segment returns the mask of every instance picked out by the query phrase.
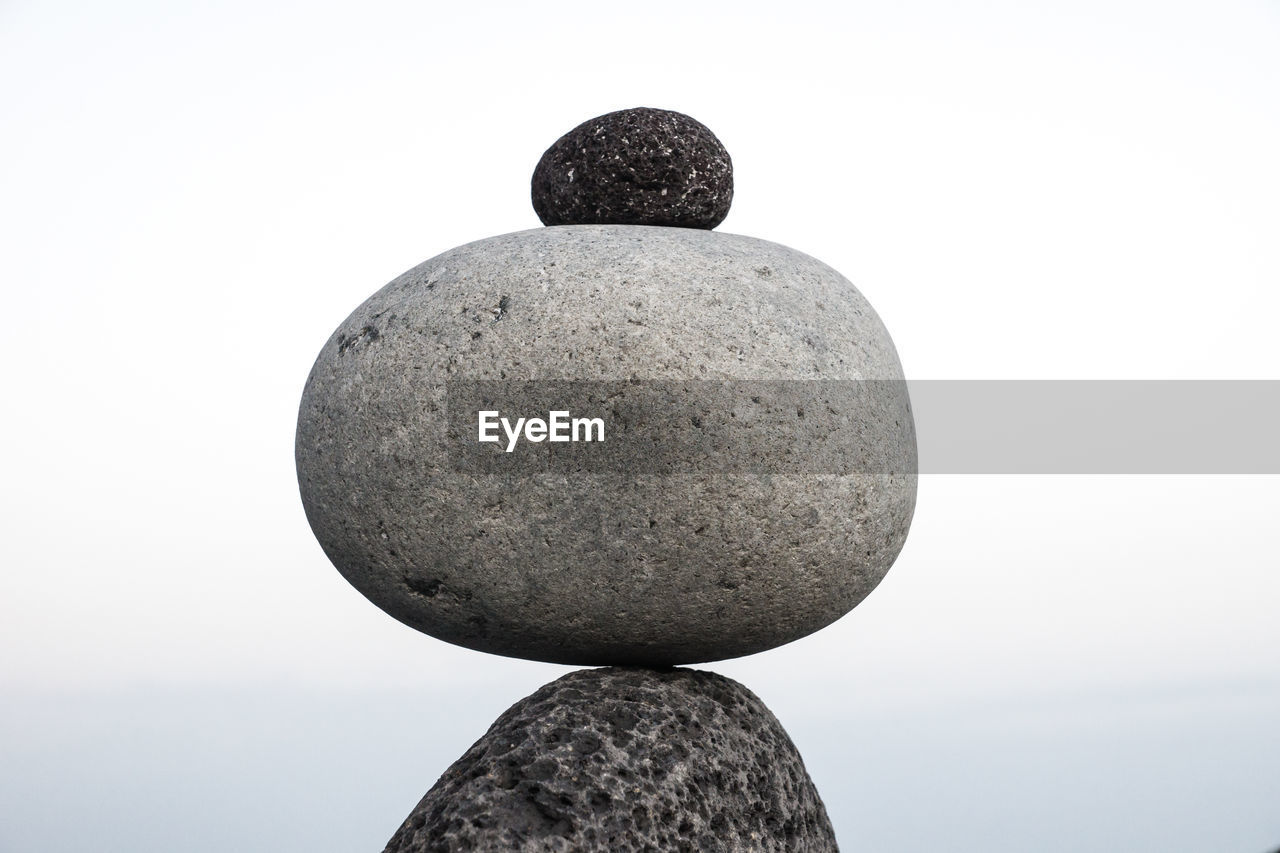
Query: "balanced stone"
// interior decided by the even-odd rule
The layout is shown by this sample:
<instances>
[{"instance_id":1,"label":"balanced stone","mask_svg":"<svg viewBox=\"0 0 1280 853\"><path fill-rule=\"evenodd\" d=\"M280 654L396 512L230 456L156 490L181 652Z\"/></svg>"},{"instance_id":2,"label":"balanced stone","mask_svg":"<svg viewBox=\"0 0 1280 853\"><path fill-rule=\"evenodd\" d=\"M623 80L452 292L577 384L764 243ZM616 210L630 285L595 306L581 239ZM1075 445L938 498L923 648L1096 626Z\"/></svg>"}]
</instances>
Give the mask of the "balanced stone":
<instances>
[{"instance_id":1,"label":"balanced stone","mask_svg":"<svg viewBox=\"0 0 1280 853\"><path fill-rule=\"evenodd\" d=\"M385 853L430 853L461 850L508 851L780 851L826 853L837 849L831 824L799 753L775 717L753 693L734 681L712 673L689 670L605 669L578 671L552 682L510 708L434 785L387 844Z\"/></svg>"},{"instance_id":2,"label":"balanced stone","mask_svg":"<svg viewBox=\"0 0 1280 853\"><path fill-rule=\"evenodd\" d=\"M907 534L917 492L914 430L902 372L890 337L862 294L835 270L793 249L753 238L681 228L588 225L544 228L486 239L450 250L401 275L358 307L323 346L305 387L296 434L296 465L306 515L329 559L360 592L401 622L446 641L498 654L562 663L672 665L746 655L790 642L833 622L860 602L889 570ZM523 424L513 444L503 425Z\"/></svg>"},{"instance_id":3,"label":"balanced stone","mask_svg":"<svg viewBox=\"0 0 1280 853\"><path fill-rule=\"evenodd\" d=\"M568 132L543 153L532 178L532 200L536 213L545 225L586 224L633 224L713 229L725 219L733 196L732 164L726 149L707 127L683 113L649 108L633 108L595 117Z\"/></svg>"}]
</instances>

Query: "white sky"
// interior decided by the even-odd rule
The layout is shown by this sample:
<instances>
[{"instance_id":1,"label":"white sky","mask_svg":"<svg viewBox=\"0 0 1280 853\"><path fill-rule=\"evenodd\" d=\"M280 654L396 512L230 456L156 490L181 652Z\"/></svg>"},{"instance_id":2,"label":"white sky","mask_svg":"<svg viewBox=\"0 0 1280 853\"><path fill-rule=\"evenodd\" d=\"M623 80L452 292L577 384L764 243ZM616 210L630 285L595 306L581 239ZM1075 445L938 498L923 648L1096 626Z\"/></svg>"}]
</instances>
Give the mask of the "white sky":
<instances>
[{"instance_id":1,"label":"white sky","mask_svg":"<svg viewBox=\"0 0 1280 853\"><path fill-rule=\"evenodd\" d=\"M736 198L723 230L787 243L833 265L861 287L893 333L909 377L922 378L1280 378L1280 6L1273 2L542 3L441 6L421 3L8 3L0 4L0 227L8 362L1 433L0 691L95 691L142 685L300 684L359 689L501 683L514 701L562 669L480 656L418 635L372 608L331 569L308 530L295 489L292 447L297 402L311 361L331 330L365 297L406 268L465 241L539 225L528 201L529 176L543 149L582 119L638 104L686 111L716 131L735 160ZM1264 690L1248 709L1280 707L1280 586L1274 532L1280 501L1277 478L931 478L923 479L913 535L885 585L848 618L812 638L750 659L711 666L757 689L785 722L811 712L838 720L844 708L968 707L1111 690ZM1259 845L1280 842L1280 824L1251 825Z\"/></svg>"}]
</instances>

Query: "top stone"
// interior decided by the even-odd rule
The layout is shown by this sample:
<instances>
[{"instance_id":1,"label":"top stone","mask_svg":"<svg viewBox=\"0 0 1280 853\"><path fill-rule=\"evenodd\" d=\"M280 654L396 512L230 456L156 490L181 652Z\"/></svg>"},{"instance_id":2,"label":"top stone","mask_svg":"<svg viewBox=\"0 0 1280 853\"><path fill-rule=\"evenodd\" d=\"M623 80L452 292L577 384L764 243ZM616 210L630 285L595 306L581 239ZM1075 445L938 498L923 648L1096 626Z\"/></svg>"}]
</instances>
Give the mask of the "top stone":
<instances>
[{"instance_id":1,"label":"top stone","mask_svg":"<svg viewBox=\"0 0 1280 853\"><path fill-rule=\"evenodd\" d=\"M532 177L532 204L544 225L613 224L665 226L712 229L725 220L733 195L732 161L723 145L706 126L683 113L642 107L609 113L586 121L560 138L543 154Z\"/></svg>"}]
</instances>

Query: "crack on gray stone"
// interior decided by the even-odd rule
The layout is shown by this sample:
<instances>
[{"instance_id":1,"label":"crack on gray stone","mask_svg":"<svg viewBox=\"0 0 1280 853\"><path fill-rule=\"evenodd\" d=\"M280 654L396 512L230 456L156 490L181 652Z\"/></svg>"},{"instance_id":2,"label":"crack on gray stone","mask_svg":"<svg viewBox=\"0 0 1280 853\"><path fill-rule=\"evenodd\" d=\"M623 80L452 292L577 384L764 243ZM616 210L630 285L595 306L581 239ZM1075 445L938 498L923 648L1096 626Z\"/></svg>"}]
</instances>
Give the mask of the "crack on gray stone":
<instances>
[{"instance_id":1,"label":"crack on gray stone","mask_svg":"<svg viewBox=\"0 0 1280 853\"><path fill-rule=\"evenodd\" d=\"M375 326L365 325L354 335L341 334L338 340L338 355L345 355L348 350L358 345L371 343L379 340L380 332Z\"/></svg>"}]
</instances>

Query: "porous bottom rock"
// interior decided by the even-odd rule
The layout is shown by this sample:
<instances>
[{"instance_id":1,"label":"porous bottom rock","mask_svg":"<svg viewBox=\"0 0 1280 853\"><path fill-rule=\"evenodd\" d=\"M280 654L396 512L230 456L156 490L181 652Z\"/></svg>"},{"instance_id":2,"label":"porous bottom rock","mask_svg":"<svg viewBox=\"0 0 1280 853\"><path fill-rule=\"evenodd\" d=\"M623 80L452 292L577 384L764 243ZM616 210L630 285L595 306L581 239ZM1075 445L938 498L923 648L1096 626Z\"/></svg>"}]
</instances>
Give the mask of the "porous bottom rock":
<instances>
[{"instance_id":1,"label":"porous bottom rock","mask_svg":"<svg viewBox=\"0 0 1280 853\"><path fill-rule=\"evenodd\" d=\"M794 745L772 713L743 685L714 673L685 669L612 668L573 671L512 706L434 785L387 844L386 852L483 851L832 851L838 850L826 811Z\"/></svg>"}]
</instances>

